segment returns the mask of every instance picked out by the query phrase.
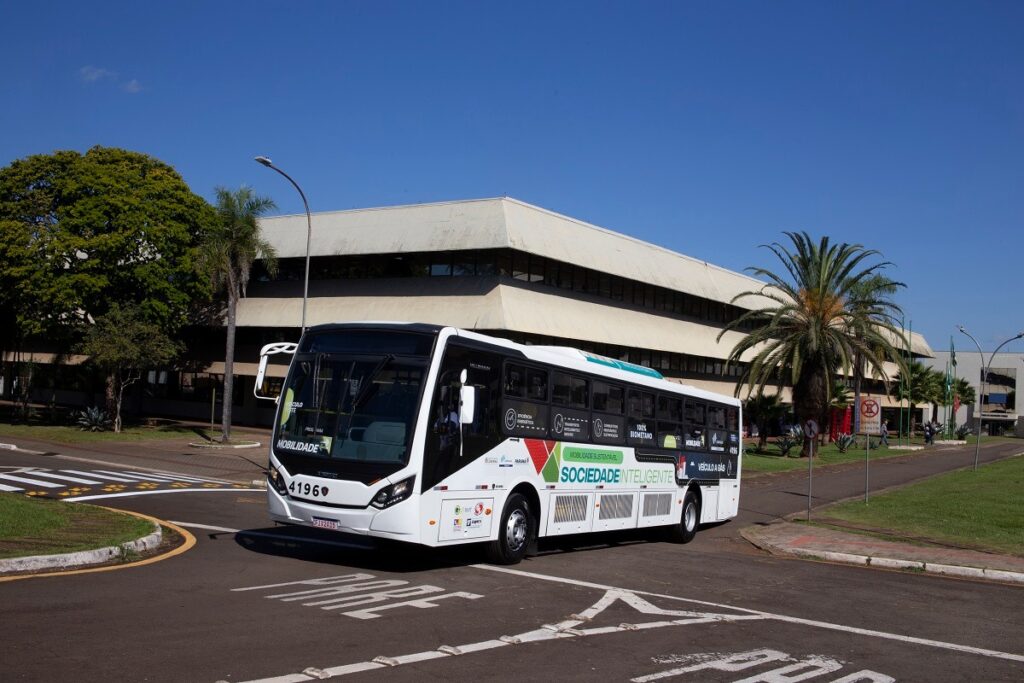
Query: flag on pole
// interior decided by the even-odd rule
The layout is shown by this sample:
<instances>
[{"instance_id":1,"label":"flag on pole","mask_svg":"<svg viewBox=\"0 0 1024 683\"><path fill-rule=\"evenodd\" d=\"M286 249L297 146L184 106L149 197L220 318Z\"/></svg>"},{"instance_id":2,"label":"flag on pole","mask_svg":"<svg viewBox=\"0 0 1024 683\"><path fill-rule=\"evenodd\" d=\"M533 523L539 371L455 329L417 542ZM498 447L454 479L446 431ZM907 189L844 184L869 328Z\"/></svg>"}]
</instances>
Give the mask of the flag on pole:
<instances>
[{"instance_id":1,"label":"flag on pole","mask_svg":"<svg viewBox=\"0 0 1024 683\"><path fill-rule=\"evenodd\" d=\"M954 369L957 364L953 337L951 335L950 342L950 362Z\"/></svg>"}]
</instances>

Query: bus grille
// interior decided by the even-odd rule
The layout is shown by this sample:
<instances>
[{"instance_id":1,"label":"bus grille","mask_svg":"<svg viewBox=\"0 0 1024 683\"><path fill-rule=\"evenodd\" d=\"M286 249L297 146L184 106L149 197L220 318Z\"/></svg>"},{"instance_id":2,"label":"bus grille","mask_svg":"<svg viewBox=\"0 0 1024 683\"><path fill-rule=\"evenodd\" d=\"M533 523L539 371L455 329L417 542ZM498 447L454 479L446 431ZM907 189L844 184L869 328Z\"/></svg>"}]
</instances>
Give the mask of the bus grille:
<instances>
[{"instance_id":1,"label":"bus grille","mask_svg":"<svg viewBox=\"0 0 1024 683\"><path fill-rule=\"evenodd\" d=\"M671 510L672 493L665 493L663 494L649 494L644 497L643 506L643 516L661 516L668 515Z\"/></svg>"},{"instance_id":2,"label":"bus grille","mask_svg":"<svg viewBox=\"0 0 1024 683\"><path fill-rule=\"evenodd\" d=\"M587 508L588 496L584 495L564 495L555 497L554 517L553 522L557 524L567 522L581 522L585 520L587 516Z\"/></svg>"},{"instance_id":3,"label":"bus grille","mask_svg":"<svg viewBox=\"0 0 1024 683\"><path fill-rule=\"evenodd\" d=\"M628 494L618 494L616 495L606 495L601 497L600 502L601 504L599 517L601 520L612 519L620 519L632 517L632 504L635 496Z\"/></svg>"}]
</instances>

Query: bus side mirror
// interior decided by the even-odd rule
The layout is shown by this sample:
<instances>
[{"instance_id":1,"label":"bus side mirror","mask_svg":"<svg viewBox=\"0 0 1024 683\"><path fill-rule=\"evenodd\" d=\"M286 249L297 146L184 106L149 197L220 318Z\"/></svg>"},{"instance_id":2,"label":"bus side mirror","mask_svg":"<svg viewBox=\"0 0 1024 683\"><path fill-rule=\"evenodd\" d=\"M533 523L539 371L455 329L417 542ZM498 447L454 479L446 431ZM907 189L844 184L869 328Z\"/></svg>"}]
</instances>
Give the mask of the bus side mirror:
<instances>
[{"instance_id":1,"label":"bus side mirror","mask_svg":"<svg viewBox=\"0 0 1024 683\"><path fill-rule=\"evenodd\" d=\"M260 359L256 376L254 392L257 398L266 398L263 394L262 390L269 356L263 355Z\"/></svg>"},{"instance_id":2,"label":"bus side mirror","mask_svg":"<svg viewBox=\"0 0 1024 683\"><path fill-rule=\"evenodd\" d=\"M475 405L476 391L474 386L462 386L460 389L460 396L459 417L460 425L473 424L475 413Z\"/></svg>"},{"instance_id":3,"label":"bus side mirror","mask_svg":"<svg viewBox=\"0 0 1024 683\"><path fill-rule=\"evenodd\" d=\"M261 350L260 359L253 390L256 398L260 399L277 401L280 396L272 395L263 394L263 386L266 375L269 356L284 353L289 355L294 354L297 348L297 344L288 342L276 342L265 345Z\"/></svg>"}]
</instances>

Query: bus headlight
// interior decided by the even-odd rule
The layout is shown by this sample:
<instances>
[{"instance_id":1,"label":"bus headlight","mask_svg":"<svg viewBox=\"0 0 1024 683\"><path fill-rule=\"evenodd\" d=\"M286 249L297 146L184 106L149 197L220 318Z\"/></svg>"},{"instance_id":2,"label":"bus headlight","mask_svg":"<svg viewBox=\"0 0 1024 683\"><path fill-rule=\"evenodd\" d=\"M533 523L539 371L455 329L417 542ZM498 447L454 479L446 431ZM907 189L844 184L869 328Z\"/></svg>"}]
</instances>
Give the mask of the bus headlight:
<instances>
[{"instance_id":1,"label":"bus headlight","mask_svg":"<svg viewBox=\"0 0 1024 683\"><path fill-rule=\"evenodd\" d=\"M278 470L274 466L270 466L268 473L268 480L273 488L282 496L287 496L287 489L283 477Z\"/></svg>"},{"instance_id":2,"label":"bus headlight","mask_svg":"<svg viewBox=\"0 0 1024 683\"><path fill-rule=\"evenodd\" d=\"M415 481L415 475L406 479L384 488L377 493L371 501L371 505L379 509L384 509L404 500L411 495Z\"/></svg>"}]
</instances>

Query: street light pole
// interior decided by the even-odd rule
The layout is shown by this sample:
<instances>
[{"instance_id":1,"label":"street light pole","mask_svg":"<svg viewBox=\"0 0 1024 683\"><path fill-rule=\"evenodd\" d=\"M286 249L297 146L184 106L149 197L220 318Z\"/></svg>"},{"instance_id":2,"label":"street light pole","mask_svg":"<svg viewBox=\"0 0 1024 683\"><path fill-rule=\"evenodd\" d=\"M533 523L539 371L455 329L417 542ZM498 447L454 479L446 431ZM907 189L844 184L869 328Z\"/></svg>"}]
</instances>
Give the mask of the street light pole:
<instances>
[{"instance_id":1,"label":"street light pole","mask_svg":"<svg viewBox=\"0 0 1024 683\"><path fill-rule=\"evenodd\" d=\"M306 317L309 281L311 236L312 226L310 209L305 194L299 185L289 175L279 168L273 165L272 161L268 157L262 156L256 156L255 161L277 172L283 176L293 185L300 195L304 204L307 221L307 230L304 283L302 310L301 327L300 336L304 333L306 326Z\"/></svg>"},{"instance_id":2,"label":"street light pole","mask_svg":"<svg viewBox=\"0 0 1024 683\"><path fill-rule=\"evenodd\" d=\"M974 466L976 472L978 465L980 444L981 428L983 413L982 407L989 368L994 361L994 357L1003 346L1013 341L1024 337L1024 332L1019 333L1015 336L1008 339L999 344L989 357L989 361L987 367L985 364L985 357L978 341L967 331L963 325L959 325L958 330L970 338L975 344L978 349L982 364L981 373L981 389L978 399L978 422L976 448Z\"/></svg>"}]
</instances>

